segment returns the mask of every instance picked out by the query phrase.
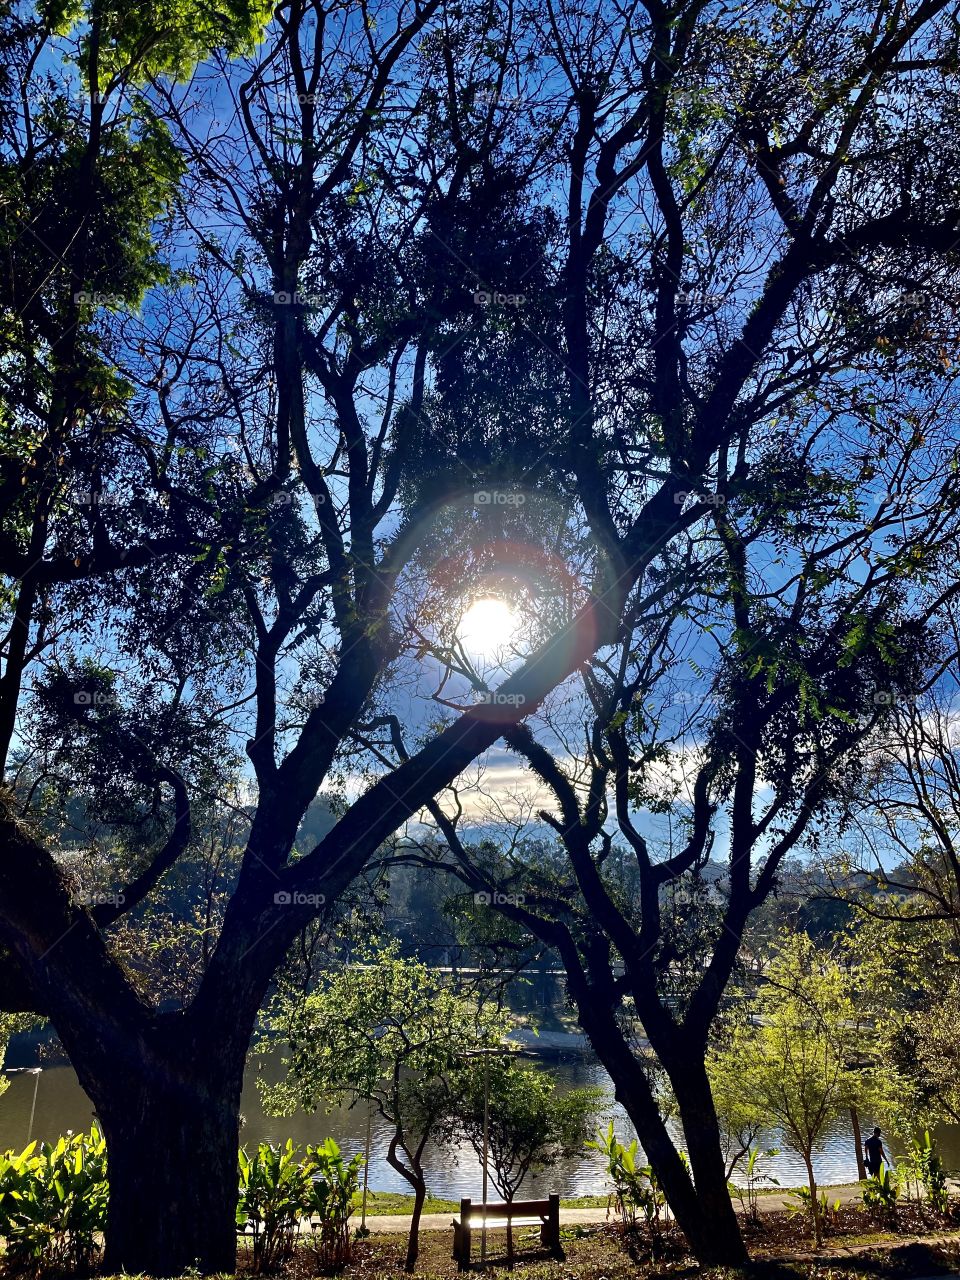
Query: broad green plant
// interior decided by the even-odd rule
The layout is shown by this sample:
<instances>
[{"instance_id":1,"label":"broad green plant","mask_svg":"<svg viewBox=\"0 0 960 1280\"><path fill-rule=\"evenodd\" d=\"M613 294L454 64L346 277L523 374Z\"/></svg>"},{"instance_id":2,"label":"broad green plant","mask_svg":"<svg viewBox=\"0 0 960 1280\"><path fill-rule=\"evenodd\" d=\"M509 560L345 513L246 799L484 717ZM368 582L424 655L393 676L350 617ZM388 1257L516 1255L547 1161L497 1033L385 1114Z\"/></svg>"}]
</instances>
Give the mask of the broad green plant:
<instances>
[{"instance_id":1,"label":"broad green plant","mask_svg":"<svg viewBox=\"0 0 960 1280\"><path fill-rule=\"evenodd\" d=\"M241 1147L239 1154L239 1195L237 1207L237 1225L240 1230L251 1232L253 1239L252 1269L256 1275L275 1270L292 1256L301 1218L307 1214L311 1170L309 1161L301 1161L292 1140L283 1145L261 1142L251 1154Z\"/></svg>"},{"instance_id":2,"label":"broad green plant","mask_svg":"<svg viewBox=\"0 0 960 1280\"><path fill-rule=\"evenodd\" d=\"M809 1187L800 1186L791 1191L785 1200L785 1208L791 1216L809 1219L813 1217L813 1201ZM841 1208L842 1202L839 1197L830 1204L825 1191L820 1191L817 1198L817 1215L821 1228L829 1225L832 1219L835 1219Z\"/></svg>"},{"instance_id":3,"label":"broad green plant","mask_svg":"<svg viewBox=\"0 0 960 1280\"><path fill-rule=\"evenodd\" d=\"M758 1224L760 1220L758 1198L762 1183L777 1188L780 1184L777 1179L761 1170L759 1161L778 1155L779 1149L767 1149L751 1146L746 1154L745 1181L743 1185L729 1183L731 1194L736 1196L746 1217L753 1223Z\"/></svg>"},{"instance_id":4,"label":"broad green plant","mask_svg":"<svg viewBox=\"0 0 960 1280\"><path fill-rule=\"evenodd\" d=\"M895 1223L899 1187L897 1179L888 1167L884 1167L879 1174L865 1180L862 1196L864 1206L877 1216L891 1223Z\"/></svg>"},{"instance_id":5,"label":"broad green plant","mask_svg":"<svg viewBox=\"0 0 960 1280\"><path fill-rule=\"evenodd\" d=\"M586 1146L601 1153L606 1160L608 1173L614 1185L613 1198L615 1208L625 1229L635 1230L642 1218L646 1223L653 1241L660 1238L661 1214L665 1205L665 1198L649 1165L640 1164L638 1143L635 1138L627 1147L617 1139L612 1120L606 1130L600 1130L594 1140L587 1142Z\"/></svg>"},{"instance_id":6,"label":"broad green plant","mask_svg":"<svg viewBox=\"0 0 960 1280\"><path fill-rule=\"evenodd\" d=\"M33 1275L52 1270L90 1270L98 1251L98 1240L106 1225L108 1191L105 1140L95 1124L88 1133L68 1134L53 1144L33 1142L19 1154L9 1151L0 1157L0 1234L6 1243L3 1259L6 1268L17 1275Z\"/></svg>"},{"instance_id":7,"label":"broad green plant","mask_svg":"<svg viewBox=\"0 0 960 1280\"><path fill-rule=\"evenodd\" d=\"M322 1145L307 1148L310 1176L306 1201L307 1212L317 1223L314 1236L314 1245L321 1267L342 1267L350 1261L351 1244L349 1222L364 1160L363 1155L357 1154L345 1161L337 1143L329 1137Z\"/></svg>"},{"instance_id":8,"label":"broad green plant","mask_svg":"<svg viewBox=\"0 0 960 1280\"><path fill-rule=\"evenodd\" d=\"M256 1275L276 1271L293 1256L302 1220L309 1218L317 1223L313 1241L321 1266L342 1266L350 1260L349 1220L364 1158L359 1154L346 1161L332 1138L317 1146L308 1146L304 1157L290 1139L283 1145L261 1142L252 1154L242 1147L239 1153L239 1192L237 1208L237 1228L253 1236L252 1270Z\"/></svg>"},{"instance_id":9,"label":"broad green plant","mask_svg":"<svg viewBox=\"0 0 960 1280\"><path fill-rule=\"evenodd\" d=\"M915 1182L923 1188L925 1200L936 1213L942 1214L946 1212L948 1201L948 1193L946 1176L942 1160L927 1129L921 1139L914 1139L908 1159L910 1172Z\"/></svg>"}]
</instances>

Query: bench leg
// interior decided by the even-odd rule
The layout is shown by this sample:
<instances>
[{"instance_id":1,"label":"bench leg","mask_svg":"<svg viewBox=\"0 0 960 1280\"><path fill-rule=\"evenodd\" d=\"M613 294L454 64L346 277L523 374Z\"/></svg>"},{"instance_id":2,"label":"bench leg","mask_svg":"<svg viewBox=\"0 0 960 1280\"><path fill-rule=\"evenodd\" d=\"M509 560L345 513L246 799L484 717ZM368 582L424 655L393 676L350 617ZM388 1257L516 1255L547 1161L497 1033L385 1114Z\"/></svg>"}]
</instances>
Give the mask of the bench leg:
<instances>
[{"instance_id":1,"label":"bench leg","mask_svg":"<svg viewBox=\"0 0 960 1280\"><path fill-rule=\"evenodd\" d=\"M547 1242L555 1257L564 1261L565 1255L560 1242L559 1203L559 1195L555 1193L549 1195L549 1212L545 1226L548 1230L548 1238Z\"/></svg>"}]
</instances>

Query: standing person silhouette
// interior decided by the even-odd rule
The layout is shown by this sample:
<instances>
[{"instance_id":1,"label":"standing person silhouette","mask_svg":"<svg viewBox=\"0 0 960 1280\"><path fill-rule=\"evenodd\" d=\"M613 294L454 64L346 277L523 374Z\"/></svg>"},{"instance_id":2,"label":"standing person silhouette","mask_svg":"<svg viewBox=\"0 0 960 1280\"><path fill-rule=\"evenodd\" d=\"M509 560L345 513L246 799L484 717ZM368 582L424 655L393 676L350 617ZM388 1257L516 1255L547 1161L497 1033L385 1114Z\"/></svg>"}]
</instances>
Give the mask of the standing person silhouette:
<instances>
[{"instance_id":1,"label":"standing person silhouette","mask_svg":"<svg viewBox=\"0 0 960 1280\"><path fill-rule=\"evenodd\" d=\"M889 1163L883 1146L880 1127L875 1127L872 1135L864 1143L865 1164L870 1177L878 1177L883 1161Z\"/></svg>"}]
</instances>

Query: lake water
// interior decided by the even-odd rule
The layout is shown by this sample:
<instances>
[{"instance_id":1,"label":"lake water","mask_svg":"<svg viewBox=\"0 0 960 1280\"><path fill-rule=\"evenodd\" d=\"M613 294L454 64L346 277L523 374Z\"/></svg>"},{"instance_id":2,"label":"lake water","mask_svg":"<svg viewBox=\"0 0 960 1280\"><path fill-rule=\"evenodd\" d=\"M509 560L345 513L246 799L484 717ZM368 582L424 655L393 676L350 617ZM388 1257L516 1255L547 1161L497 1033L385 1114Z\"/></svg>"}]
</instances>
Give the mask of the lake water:
<instances>
[{"instance_id":1,"label":"lake water","mask_svg":"<svg viewBox=\"0 0 960 1280\"><path fill-rule=\"evenodd\" d=\"M248 1072L241 1106L245 1121L241 1138L247 1145L261 1140L282 1141L289 1137L302 1146L332 1135L347 1153L364 1150L367 1116L366 1105L332 1107L330 1111L276 1118L265 1114L261 1108L253 1071ZM65 1065L45 1068L39 1078L32 1136L50 1140L69 1130L88 1128L94 1112L71 1067ZM442 1147L431 1150L427 1165L430 1190L435 1195L458 1200L462 1196L481 1197L481 1172L479 1162L470 1147L458 1150ZM609 1190L601 1158L593 1151L525 1182L523 1194L536 1195L555 1190L565 1197L604 1194ZM0 1099L0 1150L21 1150L26 1143L36 1076L13 1074L8 1089ZM842 1127L826 1141L815 1162L818 1179L826 1185L857 1180L852 1134ZM543 1064L557 1079L560 1087L599 1085L612 1090L604 1069L588 1056L579 1054L562 1060L548 1059ZM385 1124L373 1117L369 1181L370 1189L408 1192L408 1186L383 1158L390 1136ZM782 1187L805 1184L805 1171L801 1159L784 1150L765 1164L764 1171L777 1178ZM945 1163L952 1172L960 1168L960 1126L945 1126L938 1134ZM611 1101L610 1115L622 1140L634 1137L632 1127L621 1109ZM770 1134L764 1145L779 1146L776 1134ZM872 1119L866 1115L860 1119L865 1132Z\"/></svg>"}]
</instances>

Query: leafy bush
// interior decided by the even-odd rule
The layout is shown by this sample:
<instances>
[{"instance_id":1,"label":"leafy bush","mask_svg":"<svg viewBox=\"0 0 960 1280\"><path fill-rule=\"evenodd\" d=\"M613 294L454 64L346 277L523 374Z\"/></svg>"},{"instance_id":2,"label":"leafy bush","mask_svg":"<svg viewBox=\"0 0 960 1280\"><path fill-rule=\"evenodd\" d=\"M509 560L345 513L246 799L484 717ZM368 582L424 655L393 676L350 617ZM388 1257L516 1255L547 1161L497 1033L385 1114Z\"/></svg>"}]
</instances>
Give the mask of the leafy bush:
<instances>
[{"instance_id":1,"label":"leafy bush","mask_svg":"<svg viewBox=\"0 0 960 1280\"><path fill-rule=\"evenodd\" d=\"M765 1183L775 1187L781 1185L777 1179L763 1172L759 1167L760 1160L779 1155L778 1149L762 1149L751 1145L747 1153L747 1160L745 1168L746 1178L745 1184L741 1186L730 1182L729 1191L739 1199L742 1211L751 1222L759 1224L760 1220L758 1196L761 1184Z\"/></svg>"},{"instance_id":2,"label":"leafy bush","mask_svg":"<svg viewBox=\"0 0 960 1280\"><path fill-rule=\"evenodd\" d=\"M276 1270L293 1255L301 1219L319 1217L316 1247L323 1264L339 1266L349 1261L350 1245L348 1223L363 1157L358 1155L345 1162L336 1143L330 1138L319 1147L309 1147L303 1160L290 1139L284 1146L262 1142L251 1156L243 1147L239 1154L239 1194L236 1223L241 1230L250 1230L253 1237L252 1270L257 1274Z\"/></svg>"},{"instance_id":3,"label":"leafy bush","mask_svg":"<svg viewBox=\"0 0 960 1280\"><path fill-rule=\"evenodd\" d=\"M790 1215L808 1218L816 1223L814 1219L812 1194L809 1187L800 1186L791 1190L785 1201L785 1208ZM825 1191L821 1191L817 1199L818 1217L820 1226L829 1226L839 1213L843 1201L838 1198L830 1205Z\"/></svg>"},{"instance_id":4,"label":"leafy bush","mask_svg":"<svg viewBox=\"0 0 960 1280\"><path fill-rule=\"evenodd\" d=\"M660 1215L666 1201L650 1166L640 1164L638 1158L638 1144L636 1138L626 1147L616 1138L612 1121L606 1131L600 1131L595 1140L586 1143L588 1148L599 1151L606 1159L608 1172L614 1184L614 1203L625 1229L635 1229L642 1217L650 1231L651 1239L656 1240L660 1234Z\"/></svg>"},{"instance_id":5,"label":"leafy bush","mask_svg":"<svg viewBox=\"0 0 960 1280\"><path fill-rule=\"evenodd\" d=\"M925 1131L922 1140L914 1140L910 1156L910 1164L915 1180L923 1186L926 1200L935 1212L942 1214L946 1212L948 1204L947 1180L942 1160L930 1136L929 1131Z\"/></svg>"},{"instance_id":6,"label":"leafy bush","mask_svg":"<svg viewBox=\"0 0 960 1280\"><path fill-rule=\"evenodd\" d=\"M88 1134L65 1135L55 1145L33 1142L22 1152L0 1154L0 1235L5 1241L4 1270L17 1276L34 1275L50 1270L90 1270L97 1256L99 1239L106 1227L108 1192L106 1142L96 1124ZM323 1266L341 1266L350 1260L349 1219L363 1161L360 1155L345 1161L336 1143L331 1138L319 1146L309 1147L303 1160L290 1140L283 1146L261 1143L252 1155L240 1149L237 1226L253 1235L253 1269L257 1274L276 1269L292 1255L301 1219L311 1216L320 1220L314 1243Z\"/></svg>"},{"instance_id":7,"label":"leafy bush","mask_svg":"<svg viewBox=\"0 0 960 1280\"><path fill-rule=\"evenodd\" d=\"M55 1145L34 1142L18 1155L10 1151L0 1157L0 1235L6 1239L5 1266L17 1274L35 1274L47 1269L89 1270L97 1253L97 1235L105 1230L108 1193L105 1140L95 1124L89 1133L62 1136Z\"/></svg>"},{"instance_id":8,"label":"leafy bush","mask_svg":"<svg viewBox=\"0 0 960 1280\"><path fill-rule=\"evenodd\" d=\"M884 1167L880 1174L869 1178L865 1181L862 1197L864 1206L878 1216L891 1222L896 1221L896 1204L899 1192L898 1183L888 1167Z\"/></svg>"},{"instance_id":9,"label":"leafy bush","mask_svg":"<svg viewBox=\"0 0 960 1280\"><path fill-rule=\"evenodd\" d=\"M306 1207L309 1215L320 1220L314 1239L320 1265L327 1267L341 1267L350 1261L349 1219L353 1209L353 1199L359 1185L359 1176L365 1159L360 1153L345 1161L336 1142L329 1137L321 1146L307 1148L308 1164L311 1171Z\"/></svg>"},{"instance_id":10,"label":"leafy bush","mask_svg":"<svg viewBox=\"0 0 960 1280\"><path fill-rule=\"evenodd\" d=\"M251 1156L243 1147L239 1153L239 1195L237 1209L237 1225L242 1230L250 1229L253 1236L253 1271L258 1274L276 1269L292 1256L301 1218L305 1216L309 1185L307 1165L298 1159L298 1151L289 1138L284 1146L261 1142Z\"/></svg>"}]
</instances>

